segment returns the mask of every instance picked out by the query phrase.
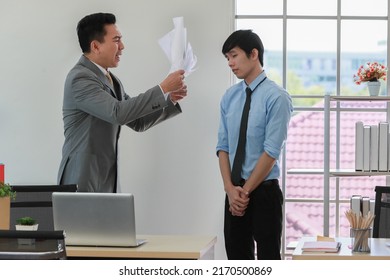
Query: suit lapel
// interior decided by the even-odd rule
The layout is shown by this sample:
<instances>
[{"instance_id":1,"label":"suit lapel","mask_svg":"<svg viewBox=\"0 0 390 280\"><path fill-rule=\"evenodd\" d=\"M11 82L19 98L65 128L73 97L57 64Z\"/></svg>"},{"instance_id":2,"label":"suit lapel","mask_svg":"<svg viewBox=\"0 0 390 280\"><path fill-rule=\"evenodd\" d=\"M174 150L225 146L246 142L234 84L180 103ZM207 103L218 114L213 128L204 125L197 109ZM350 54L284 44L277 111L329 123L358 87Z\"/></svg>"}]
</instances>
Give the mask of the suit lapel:
<instances>
[{"instance_id":1,"label":"suit lapel","mask_svg":"<svg viewBox=\"0 0 390 280\"><path fill-rule=\"evenodd\" d=\"M119 80L111 73L111 76L113 80L113 85L109 82L107 78L99 68L87 58L83 55L82 55L79 61L79 63L83 65L93 72L106 86L109 90L107 91L110 95L119 100L122 100L121 95L121 88Z\"/></svg>"}]
</instances>

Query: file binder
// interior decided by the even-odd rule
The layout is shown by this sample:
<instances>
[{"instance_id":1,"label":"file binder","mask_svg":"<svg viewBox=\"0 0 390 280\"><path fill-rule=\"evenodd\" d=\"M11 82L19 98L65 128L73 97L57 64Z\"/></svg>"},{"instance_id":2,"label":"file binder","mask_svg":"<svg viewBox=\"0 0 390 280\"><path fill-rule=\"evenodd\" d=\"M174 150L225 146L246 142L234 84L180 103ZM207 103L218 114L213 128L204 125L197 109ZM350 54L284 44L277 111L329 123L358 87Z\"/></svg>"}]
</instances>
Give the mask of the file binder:
<instances>
[{"instance_id":1,"label":"file binder","mask_svg":"<svg viewBox=\"0 0 390 280\"><path fill-rule=\"evenodd\" d=\"M360 215L361 211L361 203L362 199L361 195L353 195L350 200L350 207L353 212L359 215Z\"/></svg>"},{"instance_id":2,"label":"file binder","mask_svg":"<svg viewBox=\"0 0 390 280\"><path fill-rule=\"evenodd\" d=\"M379 152L378 150L379 156L378 160L379 162L379 171L388 171L388 153L389 155L388 146L389 126L390 125L386 122L380 122L379 125Z\"/></svg>"},{"instance_id":3,"label":"file binder","mask_svg":"<svg viewBox=\"0 0 390 280\"><path fill-rule=\"evenodd\" d=\"M370 211L370 198L368 197L362 197L361 209L362 215L363 217L368 215L368 214ZM373 215L373 212L372 213Z\"/></svg>"},{"instance_id":4,"label":"file binder","mask_svg":"<svg viewBox=\"0 0 390 280\"><path fill-rule=\"evenodd\" d=\"M364 125L363 130L363 171L370 171L370 148L371 142L370 144L371 135L371 131L370 133L371 127L368 125Z\"/></svg>"},{"instance_id":5,"label":"file binder","mask_svg":"<svg viewBox=\"0 0 390 280\"><path fill-rule=\"evenodd\" d=\"M363 122L359 121L360 122L356 122L355 127L355 170L358 171L363 171L363 126Z\"/></svg>"},{"instance_id":6,"label":"file binder","mask_svg":"<svg viewBox=\"0 0 390 280\"><path fill-rule=\"evenodd\" d=\"M4 164L0 163L0 182L4 182L2 183L6 182L4 181L5 177L4 172L5 172L5 168Z\"/></svg>"},{"instance_id":7,"label":"file binder","mask_svg":"<svg viewBox=\"0 0 390 280\"><path fill-rule=\"evenodd\" d=\"M378 129L378 125L371 125L370 128L370 171L378 171L379 169L379 148Z\"/></svg>"},{"instance_id":8,"label":"file binder","mask_svg":"<svg viewBox=\"0 0 390 280\"><path fill-rule=\"evenodd\" d=\"M375 215L375 199L370 199L370 213Z\"/></svg>"}]
</instances>

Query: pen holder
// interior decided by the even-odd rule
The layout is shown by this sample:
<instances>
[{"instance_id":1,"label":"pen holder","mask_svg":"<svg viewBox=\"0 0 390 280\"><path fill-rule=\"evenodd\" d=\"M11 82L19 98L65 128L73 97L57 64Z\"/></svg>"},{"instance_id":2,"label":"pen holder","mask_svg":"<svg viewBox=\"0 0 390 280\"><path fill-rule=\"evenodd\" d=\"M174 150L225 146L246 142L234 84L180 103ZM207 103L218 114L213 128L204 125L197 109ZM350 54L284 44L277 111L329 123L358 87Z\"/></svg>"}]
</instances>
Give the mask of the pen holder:
<instances>
[{"instance_id":1,"label":"pen holder","mask_svg":"<svg viewBox=\"0 0 390 280\"><path fill-rule=\"evenodd\" d=\"M371 231L371 227L369 228L362 229L358 228L351 228L350 231L351 240L352 244L351 243L352 248L352 252L364 252L369 253L370 251L371 244L370 243Z\"/></svg>"}]
</instances>

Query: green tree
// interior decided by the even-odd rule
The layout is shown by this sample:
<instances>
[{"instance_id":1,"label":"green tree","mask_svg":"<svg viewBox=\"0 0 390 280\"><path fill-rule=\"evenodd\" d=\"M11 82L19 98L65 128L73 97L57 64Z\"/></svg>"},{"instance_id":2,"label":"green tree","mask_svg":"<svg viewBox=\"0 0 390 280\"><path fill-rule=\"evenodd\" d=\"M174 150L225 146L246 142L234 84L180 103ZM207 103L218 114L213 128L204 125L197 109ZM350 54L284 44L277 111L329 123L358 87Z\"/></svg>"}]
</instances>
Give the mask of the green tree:
<instances>
[{"instance_id":1,"label":"green tree","mask_svg":"<svg viewBox=\"0 0 390 280\"><path fill-rule=\"evenodd\" d=\"M298 95L302 96L307 95L318 95L320 98L293 98L293 106L306 107L311 107L319 102L323 99L322 97L325 93L325 87L318 85L308 87L304 87L302 80L296 73L292 71L288 71L287 76L287 91L292 95ZM273 71L271 70L268 75L273 80L278 84L282 85L282 80L280 76L277 71Z\"/></svg>"}]
</instances>

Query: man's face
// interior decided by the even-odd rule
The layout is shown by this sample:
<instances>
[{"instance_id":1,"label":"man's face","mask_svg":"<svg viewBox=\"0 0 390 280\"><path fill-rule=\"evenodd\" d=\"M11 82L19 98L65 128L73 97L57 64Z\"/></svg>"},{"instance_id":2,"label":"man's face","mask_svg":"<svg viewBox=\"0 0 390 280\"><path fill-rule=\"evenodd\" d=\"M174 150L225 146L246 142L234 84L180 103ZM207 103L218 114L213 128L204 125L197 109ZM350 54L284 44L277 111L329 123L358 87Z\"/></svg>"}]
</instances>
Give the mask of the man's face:
<instances>
[{"instance_id":1,"label":"man's face","mask_svg":"<svg viewBox=\"0 0 390 280\"><path fill-rule=\"evenodd\" d=\"M103 67L107 69L108 68L113 68L118 66L124 45L121 39L123 37L115 24L105 25L106 35L104 36L104 40L102 43L98 42L97 43L98 48L97 63Z\"/></svg>"},{"instance_id":2,"label":"man's face","mask_svg":"<svg viewBox=\"0 0 390 280\"><path fill-rule=\"evenodd\" d=\"M228 65L232 70L233 73L240 79L248 79L253 73L254 69L258 64L259 62L257 56L255 57L252 51L252 53L248 59L248 57L246 53L240 48L238 47L233 47L229 52L225 54L225 56L228 61Z\"/></svg>"}]
</instances>

